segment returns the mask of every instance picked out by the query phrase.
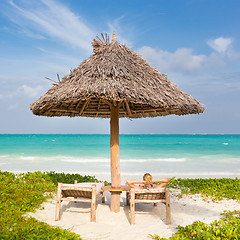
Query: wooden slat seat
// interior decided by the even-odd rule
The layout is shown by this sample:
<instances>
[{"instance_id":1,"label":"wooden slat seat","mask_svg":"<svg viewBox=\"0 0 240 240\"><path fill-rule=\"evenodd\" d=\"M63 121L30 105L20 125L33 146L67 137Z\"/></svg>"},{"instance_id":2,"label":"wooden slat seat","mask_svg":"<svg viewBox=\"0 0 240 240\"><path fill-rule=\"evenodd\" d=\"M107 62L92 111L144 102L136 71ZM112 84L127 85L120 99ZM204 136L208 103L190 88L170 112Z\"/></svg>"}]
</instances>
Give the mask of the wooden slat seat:
<instances>
[{"instance_id":1,"label":"wooden slat seat","mask_svg":"<svg viewBox=\"0 0 240 240\"><path fill-rule=\"evenodd\" d=\"M62 193L63 197L75 197L75 198L79 197L86 198L90 198L92 197L92 193L91 191L87 192L88 191L72 190L62 190Z\"/></svg>"},{"instance_id":2,"label":"wooden slat seat","mask_svg":"<svg viewBox=\"0 0 240 240\"><path fill-rule=\"evenodd\" d=\"M105 202L105 198L104 193L101 189L102 186L104 186L104 183L77 183L75 180L75 184L68 184L58 183L58 189L56 207L56 211L55 220L60 220L60 214L61 202L64 201L84 202L88 202L91 203L91 210L90 221L96 221L96 202L101 194L102 196L102 202Z\"/></svg>"},{"instance_id":3,"label":"wooden slat seat","mask_svg":"<svg viewBox=\"0 0 240 240\"><path fill-rule=\"evenodd\" d=\"M130 196L126 196L129 198L130 202L130 214L131 224L135 224L135 203L153 203L155 207L157 203L164 203L166 206L166 224L170 224L171 222L170 209L170 205L169 188L152 189L146 190L148 189L136 189L132 188L130 191Z\"/></svg>"}]
</instances>

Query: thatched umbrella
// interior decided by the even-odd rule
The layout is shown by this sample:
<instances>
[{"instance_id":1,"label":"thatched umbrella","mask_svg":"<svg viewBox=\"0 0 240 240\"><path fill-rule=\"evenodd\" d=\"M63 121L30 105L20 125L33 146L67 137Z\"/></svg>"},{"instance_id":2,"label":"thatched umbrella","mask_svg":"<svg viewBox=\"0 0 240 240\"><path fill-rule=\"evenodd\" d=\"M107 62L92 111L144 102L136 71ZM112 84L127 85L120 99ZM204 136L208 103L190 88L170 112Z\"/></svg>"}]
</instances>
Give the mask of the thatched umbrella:
<instances>
[{"instance_id":1,"label":"thatched umbrella","mask_svg":"<svg viewBox=\"0 0 240 240\"><path fill-rule=\"evenodd\" d=\"M204 112L204 108L198 101L182 91L175 85L168 80L166 75L159 72L148 64L145 60L125 46L118 43L115 33L113 33L111 44L107 35L102 35L103 41L99 38L93 40L92 44L94 54L85 60L68 75L64 77L61 81L48 90L48 92L30 106L32 111L35 115L48 116L48 117L61 116L77 117L75 116L87 117L110 118L110 135L111 157L111 181L113 187L120 187L119 150L119 118L135 118L164 116L172 114L178 115L195 114ZM111 198L111 210L115 212L119 212L120 200L120 194L112 191Z\"/></svg>"}]
</instances>

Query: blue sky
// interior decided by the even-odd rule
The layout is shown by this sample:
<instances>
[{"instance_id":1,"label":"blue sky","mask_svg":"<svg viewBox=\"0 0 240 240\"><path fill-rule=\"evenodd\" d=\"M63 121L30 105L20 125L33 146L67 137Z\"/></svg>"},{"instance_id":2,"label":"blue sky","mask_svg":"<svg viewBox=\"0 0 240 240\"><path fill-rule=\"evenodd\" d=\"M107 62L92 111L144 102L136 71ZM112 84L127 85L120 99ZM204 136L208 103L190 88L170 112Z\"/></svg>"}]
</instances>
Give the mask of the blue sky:
<instances>
[{"instance_id":1,"label":"blue sky","mask_svg":"<svg viewBox=\"0 0 240 240\"><path fill-rule=\"evenodd\" d=\"M0 6L0 133L109 133L109 119L67 118L51 118L34 116L28 107L49 89L53 83L44 78L56 79L57 72L62 78L66 75L86 58L92 54L91 40L102 33L111 34L115 30L119 41L138 53L161 72L167 74L170 80L183 90L204 104L206 108L205 113L198 115L161 117L133 120L124 119L120 120L120 133L215 133L240 133L240 32L239 28L240 20L240 0L234 0L141 0L51 0L1 0Z\"/></svg>"}]
</instances>

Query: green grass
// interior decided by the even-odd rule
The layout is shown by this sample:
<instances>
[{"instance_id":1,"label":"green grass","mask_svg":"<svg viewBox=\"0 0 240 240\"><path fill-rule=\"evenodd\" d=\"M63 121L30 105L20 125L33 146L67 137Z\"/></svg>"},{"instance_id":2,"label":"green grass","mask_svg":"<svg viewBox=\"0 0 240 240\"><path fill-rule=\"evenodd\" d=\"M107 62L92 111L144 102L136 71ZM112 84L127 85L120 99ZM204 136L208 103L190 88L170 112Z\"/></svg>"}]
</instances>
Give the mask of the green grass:
<instances>
[{"instance_id":1,"label":"green grass","mask_svg":"<svg viewBox=\"0 0 240 240\"><path fill-rule=\"evenodd\" d=\"M67 231L56 227L52 227L45 223L40 222L33 218L27 218L23 216L25 213L33 211L37 208L48 198L52 197L54 192L56 194L57 186L57 182L72 183L76 180L79 182L99 182L95 177L87 176L82 176L78 174L69 174L50 172L44 172L46 173L38 172L28 173L17 175L7 172L0 171L0 239L74 239L81 239L79 235Z\"/></svg>"},{"instance_id":2,"label":"green grass","mask_svg":"<svg viewBox=\"0 0 240 240\"><path fill-rule=\"evenodd\" d=\"M169 187L181 189L181 193L184 194L201 194L205 200L206 197L211 197L213 201L220 200L225 199L223 198L231 199L240 200L240 179L237 178L233 179L228 178L212 179L204 179L200 178L196 179L180 179L182 178L177 179L173 178L169 183Z\"/></svg>"},{"instance_id":3,"label":"green grass","mask_svg":"<svg viewBox=\"0 0 240 240\"><path fill-rule=\"evenodd\" d=\"M224 212L223 216L220 221L215 221L210 224L207 224L200 221L197 221L190 225L184 226L186 227L178 226L178 231L169 238L171 240L185 240L189 239L204 240L236 240L240 239L240 211L234 211L230 212ZM149 234L153 239L160 240L167 240L166 238L162 238L157 235L153 235Z\"/></svg>"},{"instance_id":4,"label":"green grass","mask_svg":"<svg viewBox=\"0 0 240 240\"><path fill-rule=\"evenodd\" d=\"M40 222L33 218L25 218L24 214L31 211L35 211L46 199L52 197L56 191L58 182L73 183L75 179L79 182L98 182L97 178L90 176L82 176L78 174L69 174L50 172L36 172L17 175L7 172L0 171L0 239L42 239L46 240L51 239L81 239L79 235L70 232L57 227L52 227L45 223ZM227 239L240 239L240 211L228 212L223 213L223 218L219 221L215 221L209 225L199 221L185 227L178 226L178 231L169 238L173 240L192 239L214 240ZM182 194L201 194L206 201L209 197L216 201L222 200L223 198L240 200L240 179L230 179L226 178L218 179L177 179L173 178L169 183L169 187L181 189ZM157 235L150 235L153 239L164 240Z\"/></svg>"},{"instance_id":5,"label":"green grass","mask_svg":"<svg viewBox=\"0 0 240 240\"><path fill-rule=\"evenodd\" d=\"M215 221L210 224L206 224L200 221L197 221L190 225L183 227L179 225L177 228L179 230L168 239L173 240L183 240L187 239L208 240L234 240L240 239L240 211L230 211L222 213L223 216L220 221ZM201 194L204 200L208 201L210 197L214 201L218 201L224 199L234 199L240 202L240 179L237 178L233 179L226 178L216 179L177 179L173 178L168 185L169 187L181 189L181 194L178 196L180 197L184 194ZM160 240L166 240L166 238L162 238L156 234L154 235L149 234L153 239Z\"/></svg>"}]
</instances>

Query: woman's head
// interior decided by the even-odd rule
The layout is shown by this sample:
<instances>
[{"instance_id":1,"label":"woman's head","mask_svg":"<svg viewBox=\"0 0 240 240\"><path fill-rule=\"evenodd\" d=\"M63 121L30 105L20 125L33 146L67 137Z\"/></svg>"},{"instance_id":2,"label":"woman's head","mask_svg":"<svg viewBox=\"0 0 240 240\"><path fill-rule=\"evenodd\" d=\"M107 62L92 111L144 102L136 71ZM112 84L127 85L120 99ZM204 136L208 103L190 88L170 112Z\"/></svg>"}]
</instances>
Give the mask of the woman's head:
<instances>
[{"instance_id":1,"label":"woman's head","mask_svg":"<svg viewBox=\"0 0 240 240\"><path fill-rule=\"evenodd\" d=\"M147 173L145 173L143 177L143 180L147 182L152 182L152 178L151 174Z\"/></svg>"}]
</instances>

